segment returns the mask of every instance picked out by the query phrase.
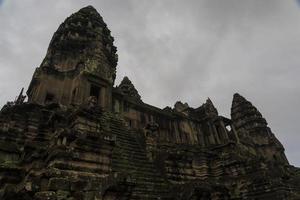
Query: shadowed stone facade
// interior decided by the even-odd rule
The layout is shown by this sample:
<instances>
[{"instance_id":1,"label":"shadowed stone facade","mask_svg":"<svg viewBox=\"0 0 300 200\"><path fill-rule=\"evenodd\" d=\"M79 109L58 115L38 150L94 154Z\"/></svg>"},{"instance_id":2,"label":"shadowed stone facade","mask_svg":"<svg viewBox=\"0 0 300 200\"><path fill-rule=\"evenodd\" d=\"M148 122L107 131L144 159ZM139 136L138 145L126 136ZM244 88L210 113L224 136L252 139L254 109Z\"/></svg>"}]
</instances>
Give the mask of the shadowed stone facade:
<instances>
[{"instance_id":1,"label":"shadowed stone facade","mask_svg":"<svg viewBox=\"0 0 300 200\"><path fill-rule=\"evenodd\" d=\"M56 31L51 41L45 58L34 74L27 92L28 100L24 101L25 97L21 92L16 101L7 103L0 112L0 199L11 200L136 200L229 200L249 199L253 200L270 199L276 200L291 199L300 199L300 169L289 164L284 152L284 148L274 135L260 112L247 100L238 94L234 94L231 111L231 119L219 115L217 110L210 99L197 108L192 108L186 103L176 102L173 108L169 107L162 109L144 103L132 82L126 76L118 86L114 86L117 62L116 48L113 44L114 39L99 13L89 5L67 18Z\"/></svg>"}]
</instances>

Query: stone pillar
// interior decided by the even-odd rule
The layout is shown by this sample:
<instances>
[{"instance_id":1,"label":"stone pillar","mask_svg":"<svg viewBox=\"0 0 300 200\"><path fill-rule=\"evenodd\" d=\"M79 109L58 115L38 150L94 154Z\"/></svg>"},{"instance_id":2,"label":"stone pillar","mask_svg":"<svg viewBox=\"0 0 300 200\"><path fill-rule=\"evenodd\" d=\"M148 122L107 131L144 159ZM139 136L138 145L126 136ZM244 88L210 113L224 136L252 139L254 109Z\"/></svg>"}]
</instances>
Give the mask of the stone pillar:
<instances>
[{"instance_id":1,"label":"stone pillar","mask_svg":"<svg viewBox=\"0 0 300 200\"><path fill-rule=\"evenodd\" d=\"M190 134L189 132L192 141L191 142L192 144L196 144L199 143L197 135L196 123L195 125L193 122L188 121L188 125L190 130Z\"/></svg>"},{"instance_id":2,"label":"stone pillar","mask_svg":"<svg viewBox=\"0 0 300 200\"><path fill-rule=\"evenodd\" d=\"M198 144L199 142L200 146L205 147L206 146L205 143L204 134L202 130L201 131L201 126L197 126L198 132L197 130L198 140Z\"/></svg>"},{"instance_id":3,"label":"stone pillar","mask_svg":"<svg viewBox=\"0 0 300 200\"><path fill-rule=\"evenodd\" d=\"M223 139L219 137L218 131L215 125L216 124L213 124L211 125L213 130L214 136L215 137L218 144L221 144L222 143L221 139Z\"/></svg>"},{"instance_id":4,"label":"stone pillar","mask_svg":"<svg viewBox=\"0 0 300 200\"><path fill-rule=\"evenodd\" d=\"M236 130L234 126L231 124L230 126L235 139L236 139L236 142L239 143L240 143L238 135Z\"/></svg>"},{"instance_id":5,"label":"stone pillar","mask_svg":"<svg viewBox=\"0 0 300 200\"><path fill-rule=\"evenodd\" d=\"M215 136L214 137L215 133L210 123L207 123L207 124L209 128L209 138L210 144L215 144L219 143L219 142Z\"/></svg>"},{"instance_id":6,"label":"stone pillar","mask_svg":"<svg viewBox=\"0 0 300 200\"><path fill-rule=\"evenodd\" d=\"M182 143L182 138L181 140L179 126L177 121L174 121L173 128L174 126L174 132L176 140L175 144L176 143Z\"/></svg>"},{"instance_id":7,"label":"stone pillar","mask_svg":"<svg viewBox=\"0 0 300 200\"><path fill-rule=\"evenodd\" d=\"M220 126L222 130L222 134L226 142L227 141L229 140L228 131L225 126L224 122L221 120L220 121Z\"/></svg>"}]
</instances>

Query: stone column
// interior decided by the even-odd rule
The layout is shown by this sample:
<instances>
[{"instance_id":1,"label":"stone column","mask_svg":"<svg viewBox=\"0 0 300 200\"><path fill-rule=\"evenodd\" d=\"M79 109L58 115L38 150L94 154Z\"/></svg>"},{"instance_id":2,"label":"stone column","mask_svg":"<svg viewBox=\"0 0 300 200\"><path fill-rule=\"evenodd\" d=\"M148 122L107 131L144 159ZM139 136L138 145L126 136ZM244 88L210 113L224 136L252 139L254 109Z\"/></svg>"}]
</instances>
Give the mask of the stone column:
<instances>
[{"instance_id":1,"label":"stone column","mask_svg":"<svg viewBox=\"0 0 300 200\"><path fill-rule=\"evenodd\" d=\"M220 121L220 125L222 130L222 134L226 142L227 141L229 140L228 131L225 126L224 122L221 120Z\"/></svg>"},{"instance_id":2,"label":"stone column","mask_svg":"<svg viewBox=\"0 0 300 200\"><path fill-rule=\"evenodd\" d=\"M237 143L240 143L238 135L236 130L234 126L231 124L230 126L232 131L234 135L234 139L235 138Z\"/></svg>"},{"instance_id":3,"label":"stone column","mask_svg":"<svg viewBox=\"0 0 300 200\"><path fill-rule=\"evenodd\" d=\"M205 147L205 143L204 134L202 130L201 131L201 126L199 126L201 125L197 126L198 132L197 130L198 139L198 143L203 147Z\"/></svg>"},{"instance_id":4,"label":"stone column","mask_svg":"<svg viewBox=\"0 0 300 200\"><path fill-rule=\"evenodd\" d=\"M208 122L207 124L209 128L209 133L210 131L209 137L210 143L213 144L220 143L218 139L218 138L215 137L215 132L210 123Z\"/></svg>"},{"instance_id":5,"label":"stone column","mask_svg":"<svg viewBox=\"0 0 300 200\"><path fill-rule=\"evenodd\" d=\"M221 144L222 142L221 138L222 140L222 138L219 137L218 131L215 125L216 124L213 124L211 125L213 130L214 136L215 137L218 144Z\"/></svg>"}]
</instances>

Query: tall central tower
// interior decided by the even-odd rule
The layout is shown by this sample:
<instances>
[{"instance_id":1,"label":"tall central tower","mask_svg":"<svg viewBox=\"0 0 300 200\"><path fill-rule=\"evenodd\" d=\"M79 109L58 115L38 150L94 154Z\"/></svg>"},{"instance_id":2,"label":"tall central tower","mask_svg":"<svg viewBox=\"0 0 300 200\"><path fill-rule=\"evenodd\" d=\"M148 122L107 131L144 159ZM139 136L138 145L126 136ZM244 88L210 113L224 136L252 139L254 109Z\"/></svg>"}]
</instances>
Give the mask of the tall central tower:
<instances>
[{"instance_id":1,"label":"tall central tower","mask_svg":"<svg viewBox=\"0 0 300 200\"><path fill-rule=\"evenodd\" d=\"M29 102L34 102L40 104L46 104L51 102L55 102L65 105L77 105L82 103L92 96L96 99L98 105L109 110L111 106L111 93L116 74L117 57L116 48L113 44L114 38L110 35L110 31L100 15L91 5L80 10L66 19L59 27L55 33L51 41L45 58L40 66L36 70L27 92Z\"/></svg>"}]
</instances>

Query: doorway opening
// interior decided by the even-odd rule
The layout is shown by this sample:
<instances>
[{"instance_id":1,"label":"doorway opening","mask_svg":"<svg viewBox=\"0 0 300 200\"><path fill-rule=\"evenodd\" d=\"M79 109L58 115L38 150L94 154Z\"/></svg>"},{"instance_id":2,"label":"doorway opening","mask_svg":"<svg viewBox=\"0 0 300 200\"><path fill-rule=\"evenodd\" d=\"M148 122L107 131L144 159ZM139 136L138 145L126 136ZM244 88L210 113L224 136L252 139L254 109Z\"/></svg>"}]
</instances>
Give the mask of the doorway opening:
<instances>
[{"instance_id":1,"label":"doorway opening","mask_svg":"<svg viewBox=\"0 0 300 200\"><path fill-rule=\"evenodd\" d=\"M90 90L90 96L92 96L96 97L97 101L97 103L99 103L100 95L101 88L95 85L91 85Z\"/></svg>"}]
</instances>

